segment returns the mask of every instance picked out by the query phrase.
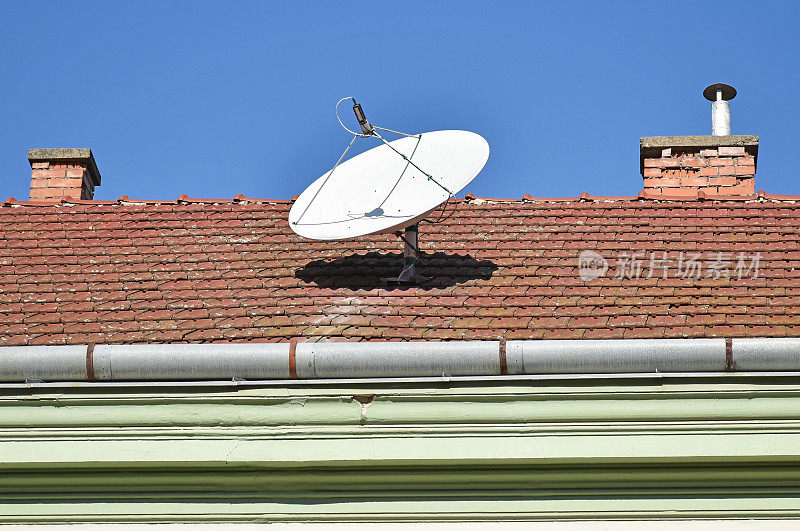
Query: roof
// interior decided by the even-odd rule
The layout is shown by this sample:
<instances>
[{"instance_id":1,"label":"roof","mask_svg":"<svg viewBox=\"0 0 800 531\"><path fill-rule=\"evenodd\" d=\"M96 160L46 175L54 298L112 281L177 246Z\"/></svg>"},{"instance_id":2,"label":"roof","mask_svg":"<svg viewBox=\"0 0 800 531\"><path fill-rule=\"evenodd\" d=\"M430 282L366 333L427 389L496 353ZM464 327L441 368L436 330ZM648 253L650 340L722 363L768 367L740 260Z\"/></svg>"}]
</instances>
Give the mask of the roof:
<instances>
[{"instance_id":1,"label":"roof","mask_svg":"<svg viewBox=\"0 0 800 531\"><path fill-rule=\"evenodd\" d=\"M290 230L287 221L291 201L250 199L206 200L183 197L176 201L76 201L56 205L8 200L0 208L0 345L318 340L536 339L800 336L800 197L760 194L732 200L659 201L624 198L503 199L464 198L451 202L439 224L424 222L419 226L422 255L417 271L433 279L420 286L385 286L380 277L399 273L403 247L395 235L376 235L343 242L304 241ZM610 267L600 278L582 279L578 259L580 252L596 251ZM678 276L676 269L695 255L703 269L699 278ZM746 257L748 268L760 254L756 278L751 267L741 279L734 273L738 258ZM632 252L639 252L641 274L628 269ZM669 266L648 274L652 259Z\"/></svg>"}]
</instances>

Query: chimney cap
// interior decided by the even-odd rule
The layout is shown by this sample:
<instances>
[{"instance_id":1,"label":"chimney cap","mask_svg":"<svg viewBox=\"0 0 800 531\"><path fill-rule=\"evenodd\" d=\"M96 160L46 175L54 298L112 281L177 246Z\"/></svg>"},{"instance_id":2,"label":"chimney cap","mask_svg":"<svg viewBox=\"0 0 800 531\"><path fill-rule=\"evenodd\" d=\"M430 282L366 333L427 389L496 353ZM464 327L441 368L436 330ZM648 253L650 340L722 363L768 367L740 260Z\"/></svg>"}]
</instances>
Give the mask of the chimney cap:
<instances>
[{"instance_id":1,"label":"chimney cap","mask_svg":"<svg viewBox=\"0 0 800 531\"><path fill-rule=\"evenodd\" d=\"M68 161L81 162L85 164L95 187L101 184L101 176L90 148L48 148L46 149L29 149L28 154L29 163L40 162Z\"/></svg>"},{"instance_id":2,"label":"chimney cap","mask_svg":"<svg viewBox=\"0 0 800 531\"><path fill-rule=\"evenodd\" d=\"M705 88L702 95L708 100L713 102L717 100L716 92L722 90L722 100L726 101L735 98L737 92L735 88L730 85L722 83L714 83Z\"/></svg>"},{"instance_id":3,"label":"chimney cap","mask_svg":"<svg viewBox=\"0 0 800 531\"><path fill-rule=\"evenodd\" d=\"M671 148L677 151L707 149L723 147L735 147L740 146L744 147L752 154L757 165L759 142L759 135L734 135L724 136L702 135L695 135L691 136L666 136L640 137L640 174L644 169L644 160L648 158L659 157L662 150L666 148Z\"/></svg>"}]
</instances>

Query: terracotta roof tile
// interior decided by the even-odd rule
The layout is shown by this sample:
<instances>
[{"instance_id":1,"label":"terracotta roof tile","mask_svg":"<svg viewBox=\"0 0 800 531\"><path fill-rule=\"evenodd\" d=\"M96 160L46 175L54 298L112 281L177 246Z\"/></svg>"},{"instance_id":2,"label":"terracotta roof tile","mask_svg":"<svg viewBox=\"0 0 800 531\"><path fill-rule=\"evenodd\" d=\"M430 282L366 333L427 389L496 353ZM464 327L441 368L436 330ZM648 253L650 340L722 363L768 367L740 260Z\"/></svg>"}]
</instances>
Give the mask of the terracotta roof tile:
<instances>
[{"instance_id":1,"label":"terracotta roof tile","mask_svg":"<svg viewBox=\"0 0 800 531\"><path fill-rule=\"evenodd\" d=\"M291 232L286 221L292 201L256 199L238 196L231 200L196 199L182 196L176 201L144 201L121 197L117 202L67 201L58 204L8 200L0 208L0 344L129 343L191 341L384 340L657 338L662 337L800 336L800 196L759 195L721 201L703 197L676 200L603 197L492 199L469 196L452 204L441 224L422 223L420 273L433 278L421 286L386 286L380 278L398 273L402 259L400 242L393 235L371 236L347 242L309 242ZM581 251L596 251L608 261L609 268L600 278L583 281L577 258ZM749 256L761 253L757 278L737 278L734 271L739 253ZM676 276L676 263L698 254L703 268L699 279ZM642 262L641 275L626 274L624 260L637 251ZM666 259L673 268L664 279L658 270L648 275L651 259ZM727 276L705 277L715 259L725 261Z\"/></svg>"}]
</instances>

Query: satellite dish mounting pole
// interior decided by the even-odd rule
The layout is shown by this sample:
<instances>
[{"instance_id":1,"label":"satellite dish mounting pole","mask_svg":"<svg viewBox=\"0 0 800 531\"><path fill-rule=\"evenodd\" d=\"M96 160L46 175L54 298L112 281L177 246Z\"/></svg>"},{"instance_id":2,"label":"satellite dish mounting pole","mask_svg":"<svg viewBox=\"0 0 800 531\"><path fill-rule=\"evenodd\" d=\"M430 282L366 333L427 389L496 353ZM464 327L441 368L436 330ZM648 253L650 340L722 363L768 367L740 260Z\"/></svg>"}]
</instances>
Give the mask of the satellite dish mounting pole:
<instances>
[{"instance_id":1,"label":"satellite dish mounting pole","mask_svg":"<svg viewBox=\"0 0 800 531\"><path fill-rule=\"evenodd\" d=\"M411 281L416 277L415 268L419 248L418 245L418 223L405 228L405 234L403 238L404 244L404 249L403 268L398 278L399 282L407 282Z\"/></svg>"},{"instance_id":2,"label":"satellite dish mounting pole","mask_svg":"<svg viewBox=\"0 0 800 531\"><path fill-rule=\"evenodd\" d=\"M404 233L398 232L396 233L404 243L404 250L401 274L397 277L386 277L382 279L387 282L402 284L413 284L425 281L427 278L416 274L415 268L419 251L418 230L418 223L405 227Z\"/></svg>"}]
</instances>

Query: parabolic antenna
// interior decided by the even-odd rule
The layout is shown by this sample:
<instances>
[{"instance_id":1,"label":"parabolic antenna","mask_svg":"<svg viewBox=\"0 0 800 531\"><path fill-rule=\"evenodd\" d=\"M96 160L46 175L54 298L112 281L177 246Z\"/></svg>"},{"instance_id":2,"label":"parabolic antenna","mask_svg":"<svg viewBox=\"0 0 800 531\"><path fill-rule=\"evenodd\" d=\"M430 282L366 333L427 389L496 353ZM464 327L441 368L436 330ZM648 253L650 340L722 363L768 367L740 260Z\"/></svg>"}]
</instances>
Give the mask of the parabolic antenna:
<instances>
[{"instance_id":1,"label":"parabolic antenna","mask_svg":"<svg viewBox=\"0 0 800 531\"><path fill-rule=\"evenodd\" d=\"M406 230L404 235L398 232L404 243L403 268L399 276L383 280L401 283L416 283L425 279L414 272L418 250L418 222L469 184L483 168L489 157L489 145L479 134L458 130L436 131L411 135L370 124L355 98L343 98L337 103L336 112L340 125L354 136L334 167L311 184L295 201L289 213L289 226L300 236L317 240L342 240L370 234ZM345 99L351 99L361 133L348 129L339 118L338 107ZM346 161L341 162L358 137L378 139L382 144ZM394 133L404 138L388 142L377 130Z\"/></svg>"},{"instance_id":2,"label":"parabolic antenna","mask_svg":"<svg viewBox=\"0 0 800 531\"><path fill-rule=\"evenodd\" d=\"M391 232L413 225L470 183L484 167L489 155L489 145L479 134L458 130L446 130L405 137L371 149L342 163L316 180L296 200L289 213L290 227L298 234L307 238L321 240L341 240L374 233Z\"/></svg>"}]
</instances>

